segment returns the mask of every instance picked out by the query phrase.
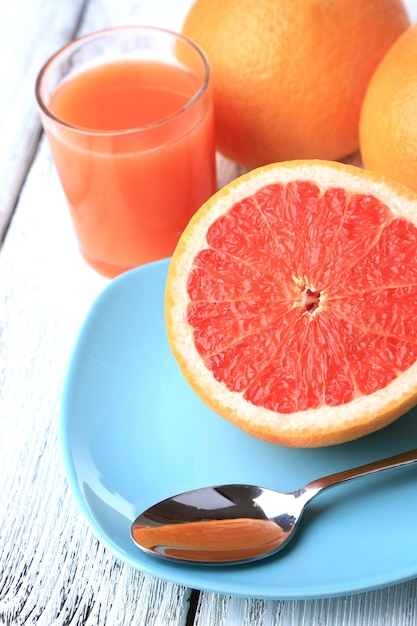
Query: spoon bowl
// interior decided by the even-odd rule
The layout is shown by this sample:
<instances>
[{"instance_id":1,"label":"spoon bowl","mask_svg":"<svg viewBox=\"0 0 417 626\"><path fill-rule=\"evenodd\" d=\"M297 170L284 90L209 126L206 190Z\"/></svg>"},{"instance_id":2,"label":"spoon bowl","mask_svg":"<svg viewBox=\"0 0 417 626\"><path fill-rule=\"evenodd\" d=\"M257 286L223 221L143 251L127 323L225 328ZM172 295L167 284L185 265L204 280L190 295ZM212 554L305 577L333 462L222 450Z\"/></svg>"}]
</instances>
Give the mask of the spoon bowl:
<instances>
[{"instance_id":1,"label":"spoon bowl","mask_svg":"<svg viewBox=\"0 0 417 626\"><path fill-rule=\"evenodd\" d=\"M178 494L150 507L136 518L131 527L131 536L136 545L146 552L157 557L174 561L207 565L240 564L271 556L284 548L294 535L305 507L316 496L327 489L353 479L417 462L417 448L388 458L314 480L303 487L292 492L282 493L254 485L234 484L205 487Z\"/></svg>"}]
</instances>

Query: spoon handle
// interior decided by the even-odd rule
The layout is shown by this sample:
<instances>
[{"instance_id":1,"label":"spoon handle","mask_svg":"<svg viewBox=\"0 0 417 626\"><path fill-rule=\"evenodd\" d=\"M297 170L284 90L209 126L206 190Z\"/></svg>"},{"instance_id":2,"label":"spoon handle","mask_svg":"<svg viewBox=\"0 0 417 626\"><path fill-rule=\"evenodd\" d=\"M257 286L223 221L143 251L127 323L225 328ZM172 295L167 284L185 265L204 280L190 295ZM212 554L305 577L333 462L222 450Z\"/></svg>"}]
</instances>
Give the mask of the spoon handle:
<instances>
[{"instance_id":1,"label":"spoon handle","mask_svg":"<svg viewBox=\"0 0 417 626\"><path fill-rule=\"evenodd\" d=\"M312 496L316 495L323 490L355 478L361 477L382 471L408 465L417 462L417 448L409 451L380 460L373 462L354 468L335 473L328 476L317 479L307 484L304 489Z\"/></svg>"}]
</instances>

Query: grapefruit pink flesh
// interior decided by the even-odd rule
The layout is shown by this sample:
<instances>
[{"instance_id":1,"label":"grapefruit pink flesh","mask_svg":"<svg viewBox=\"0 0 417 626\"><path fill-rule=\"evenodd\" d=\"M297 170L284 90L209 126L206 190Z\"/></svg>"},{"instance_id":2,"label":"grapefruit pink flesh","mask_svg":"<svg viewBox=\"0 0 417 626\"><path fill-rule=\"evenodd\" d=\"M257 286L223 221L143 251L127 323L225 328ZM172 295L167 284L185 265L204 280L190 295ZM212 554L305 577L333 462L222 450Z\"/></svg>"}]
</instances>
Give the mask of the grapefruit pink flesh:
<instances>
[{"instance_id":1,"label":"grapefruit pink flesh","mask_svg":"<svg viewBox=\"0 0 417 626\"><path fill-rule=\"evenodd\" d=\"M325 405L336 406L383 388L417 360L417 229L411 222L393 215L390 209L371 194L350 193L338 186L322 192L314 182L294 181L267 185L253 195L236 202L230 210L212 223L207 232L207 247L197 253L188 280L187 288L189 299L187 319L193 330L195 346L214 377L230 390L240 392L249 403L280 413L291 413Z\"/></svg>"}]
</instances>

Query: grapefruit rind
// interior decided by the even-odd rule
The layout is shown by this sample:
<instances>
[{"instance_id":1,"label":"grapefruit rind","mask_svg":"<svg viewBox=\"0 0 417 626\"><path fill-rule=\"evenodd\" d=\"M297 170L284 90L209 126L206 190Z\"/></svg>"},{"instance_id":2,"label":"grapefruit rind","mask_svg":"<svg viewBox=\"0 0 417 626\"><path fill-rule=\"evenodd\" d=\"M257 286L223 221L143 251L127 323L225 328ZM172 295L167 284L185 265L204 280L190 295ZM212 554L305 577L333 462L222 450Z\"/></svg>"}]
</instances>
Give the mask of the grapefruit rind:
<instances>
[{"instance_id":1,"label":"grapefruit rind","mask_svg":"<svg viewBox=\"0 0 417 626\"><path fill-rule=\"evenodd\" d=\"M347 403L336 406L323 405L316 408L282 414L253 404L244 399L242 393L231 391L222 383L217 381L205 364L194 343L193 331L187 320L187 306L189 301L187 283L196 254L208 247L206 236L209 226L220 216L226 214L235 203L251 195L265 185L302 180L312 181L323 191L330 187L341 187L352 193L370 193L389 207L394 216L402 217L417 226L417 196L412 191L371 172L336 162L316 161L292 161L261 167L238 178L211 197L191 219L180 239L169 266L165 299L165 319L170 347L183 375L193 390L213 411L255 437L280 445L292 447L317 447L337 444L361 437L387 426L417 404L417 361L384 388L367 395L362 395Z\"/></svg>"}]
</instances>

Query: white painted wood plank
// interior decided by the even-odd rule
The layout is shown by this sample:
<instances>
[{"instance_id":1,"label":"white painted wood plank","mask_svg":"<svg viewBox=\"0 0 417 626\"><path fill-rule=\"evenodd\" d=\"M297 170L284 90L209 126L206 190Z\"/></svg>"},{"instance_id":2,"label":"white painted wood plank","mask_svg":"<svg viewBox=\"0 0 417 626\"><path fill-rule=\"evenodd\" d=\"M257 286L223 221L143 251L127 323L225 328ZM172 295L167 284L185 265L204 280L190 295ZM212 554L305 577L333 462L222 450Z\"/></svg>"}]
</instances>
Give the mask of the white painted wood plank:
<instances>
[{"instance_id":1,"label":"white painted wood plank","mask_svg":"<svg viewBox=\"0 0 417 626\"><path fill-rule=\"evenodd\" d=\"M34 94L34 85L39 68L52 52L69 39L77 26L84 0L12 0L0 2L0 83L2 90L0 101L0 243L3 237L21 186L37 146L41 126L37 113Z\"/></svg>"},{"instance_id":2,"label":"white painted wood plank","mask_svg":"<svg viewBox=\"0 0 417 626\"><path fill-rule=\"evenodd\" d=\"M298 601L269 601L255 600L211 594L201 594L197 610L198 626L227 626L231 625L248 626L415 626L417 622L417 579L406 583L375 591L351 596L344 596L339 598Z\"/></svg>"},{"instance_id":3,"label":"white painted wood plank","mask_svg":"<svg viewBox=\"0 0 417 626\"><path fill-rule=\"evenodd\" d=\"M112 26L135 24L153 25L174 30L180 30L186 14L192 4L192 0L142 0L134 2L130 0L122 0L118 2L114 2L107 0L90 0L79 32L84 33Z\"/></svg>"}]
</instances>

